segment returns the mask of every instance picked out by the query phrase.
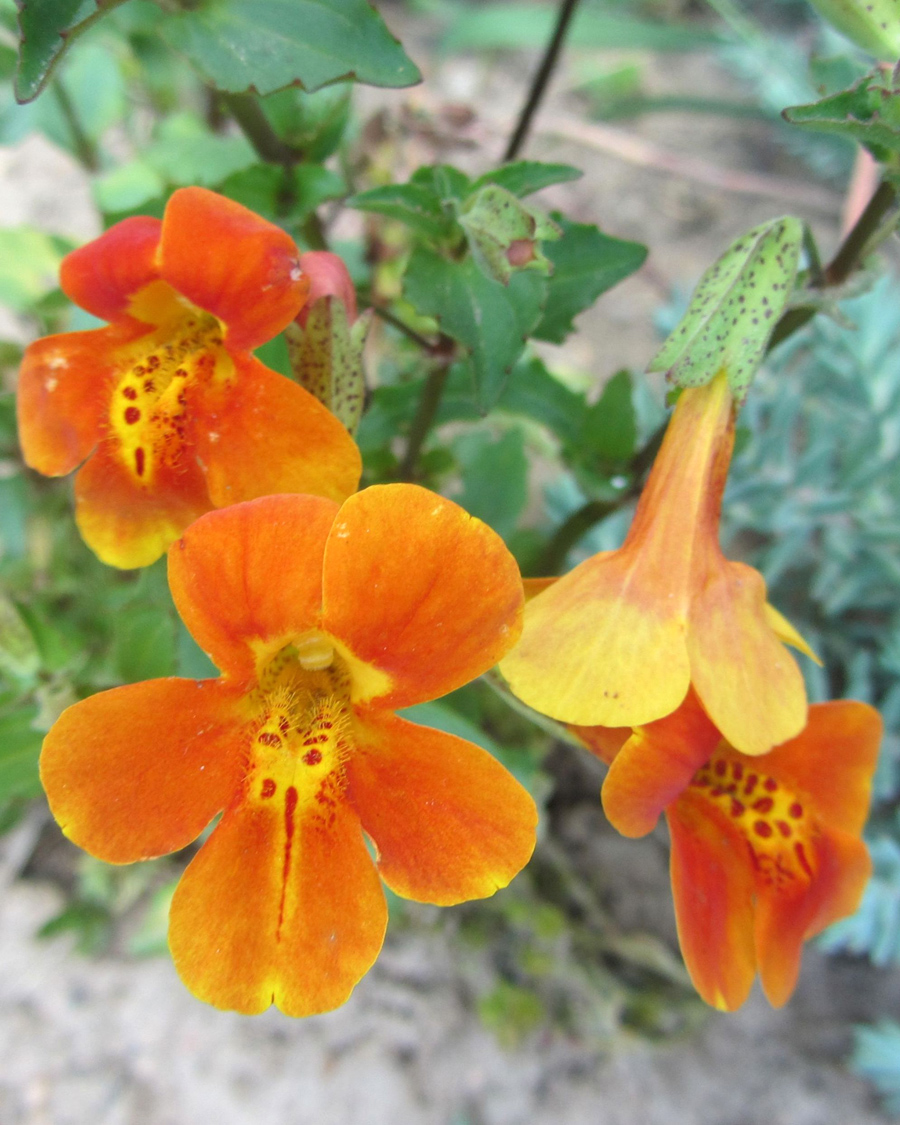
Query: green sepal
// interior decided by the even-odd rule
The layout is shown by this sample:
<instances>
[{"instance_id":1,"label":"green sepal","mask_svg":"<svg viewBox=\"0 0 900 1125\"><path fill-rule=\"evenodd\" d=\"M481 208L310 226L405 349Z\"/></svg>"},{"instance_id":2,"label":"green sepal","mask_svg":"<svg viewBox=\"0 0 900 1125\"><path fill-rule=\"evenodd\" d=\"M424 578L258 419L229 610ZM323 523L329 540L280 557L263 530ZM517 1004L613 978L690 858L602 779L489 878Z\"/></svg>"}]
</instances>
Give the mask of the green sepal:
<instances>
[{"instance_id":1,"label":"green sepal","mask_svg":"<svg viewBox=\"0 0 900 1125\"><path fill-rule=\"evenodd\" d=\"M705 272L693 294L687 312L650 363L647 371L667 371L667 378L677 387L697 387L708 383L718 372L725 370L734 398L741 403L763 358L772 333L793 292L803 234L802 222L789 216L760 225L743 235Z\"/></svg>"},{"instance_id":2,"label":"green sepal","mask_svg":"<svg viewBox=\"0 0 900 1125\"><path fill-rule=\"evenodd\" d=\"M546 274L551 272L550 263L541 251L540 242L560 239L562 232L560 227L539 210L524 203L507 189L495 184L488 184L478 190L464 206L459 221L465 232L473 258L480 269L490 278L507 286L514 270L529 269Z\"/></svg>"},{"instance_id":3,"label":"green sepal","mask_svg":"<svg viewBox=\"0 0 900 1125\"><path fill-rule=\"evenodd\" d=\"M900 0L809 0L819 13L843 34L864 50L884 61L895 62L900 54Z\"/></svg>"},{"instance_id":4,"label":"green sepal","mask_svg":"<svg viewBox=\"0 0 900 1125\"><path fill-rule=\"evenodd\" d=\"M338 297L326 296L318 300L310 307L306 326L293 321L285 331L291 366L297 382L324 404L346 427L351 434L355 434L361 417L365 395L365 378L363 364L363 351L372 316L371 309L360 315L351 327L348 323L345 306Z\"/></svg>"}]
</instances>

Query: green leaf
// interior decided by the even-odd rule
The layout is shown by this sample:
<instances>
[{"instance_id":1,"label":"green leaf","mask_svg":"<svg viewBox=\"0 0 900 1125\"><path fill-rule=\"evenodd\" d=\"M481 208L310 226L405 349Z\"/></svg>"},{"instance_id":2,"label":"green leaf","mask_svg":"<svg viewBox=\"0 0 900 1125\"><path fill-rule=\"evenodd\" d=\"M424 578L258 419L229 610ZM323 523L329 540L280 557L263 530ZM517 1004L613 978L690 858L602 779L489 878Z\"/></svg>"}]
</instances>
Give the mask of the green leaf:
<instances>
[{"instance_id":1,"label":"green leaf","mask_svg":"<svg viewBox=\"0 0 900 1125\"><path fill-rule=\"evenodd\" d=\"M230 176L256 163L257 157L250 143L242 136L224 136L212 134L199 119L187 113L168 118L161 127L159 137L143 150L142 160L171 186L195 185L215 188Z\"/></svg>"},{"instance_id":2,"label":"green leaf","mask_svg":"<svg viewBox=\"0 0 900 1125\"><path fill-rule=\"evenodd\" d=\"M0 589L0 670L18 680L28 680L33 678L40 666L40 656L35 640L11 598Z\"/></svg>"},{"instance_id":3,"label":"green leaf","mask_svg":"<svg viewBox=\"0 0 900 1125\"><path fill-rule=\"evenodd\" d=\"M27 312L33 309L36 303L57 288L59 265L65 253L71 248L61 239L27 226L0 229L0 303L17 312Z\"/></svg>"},{"instance_id":4,"label":"green leaf","mask_svg":"<svg viewBox=\"0 0 900 1125\"><path fill-rule=\"evenodd\" d=\"M796 218L786 217L757 226L742 236L704 273L692 296L687 312L648 366L648 371L667 371L667 378L678 387L702 386L724 369L735 398L742 401L766 350L772 332L793 291L802 239L802 224Z\"/></svg>"},{"instance_id":5,"label":"green leaf","mask_svg":"<svg viewBox=\"0 0 900 1125\"><path fill-rule=\"evenodd\" d=\"M549 282L547 304L542 318L534 333L535 338L560 344L573 329L573 318L592 305L599 296L641 267L648 251L643 245L605 235L595 225L575 223L553 214L563 231L563 238L547 246L546 255L554 269Z\"/></svg>"},{"instance_id":6,"label":"green leaf","mask_svg":"<svg viewBox=\"0 0 900 1125\"><path fill-rule=\"evenodd\" d=\"M367 0L202 0L193 7L167 15L161 32L169 44L186 55L208 83L225 92L240 93L253 90L263 96L297 83L309 92L346 77L376 86L405 87L420 81L419 72Z\"/></svg>"},{"instance_id":7,"label":"green leaf","mask_svg":"<svg viewBox=\"0 0 900 1125\"><path fill-rule=\"evenodd\" d=\"M883 162L889 159L891 154L900 153L900 92L879 82L880 72L865 77L850 88L810 104L789 107L782 112L788 122L810 130L838 135L867 147L877 159Z\"/></svg>"},{"instance_id":8,"label":"green leaf","mask_svg":"<svg viewBox=\"0 0 900 1125\"><path fill-rule=\"evenodd\" d=\"M164 179L156 170L142 160L136 160L116 167L93 182L94 199L102 212L107 215L119 215L129 212L135 212L165 194L166 186Z\"/></svg>"},{"instance_id":9,"label":"green leaf","mask_svg":"<svg viewBox=\"0 0 900 1125\"><path fill-rule=\"evenodd\" d=\"M133 682L173 675L176 670L176 634L173 618L159 607L138 604L124 607L117 612L114 618L112 652L116 672L123 682Z\"/></svg>"},{"instance_id":10,"label":"green leaf","mask_svg":"<svg viewBox=\"0 0 900 1125\"><path fill-rule=\"evenodd\" d=\"M37 712L35 707L26 707L5 715L0 715L0 802L15 798L30 798L38 795L41 791L38 769L38 761L44 734L35 730L32 725Z\"/></svg>"},{"instance_id":11,"label":"green leaf","mask_svg":"<svg viewBox=\"0 0 900 1125\"><path fill-rule=\"evenodd\" d=\"M420 314L435 317L443 331L461 344L467 350L476 406L484 412L491 408L502 392L512 368L541 315L546 295L547 282L541 275L531 272L518 272L506 287L484 275L472 259L450 260L425 247L417 247L412 254L405 277L404 294Z\"/></svg>"},{"instance_id":12,"label":"green leaf","mask_svg":"<svg viewBox=\"0 0 900 1125\"><path fill-rule=\"evenodd\" d=\"M25 103L36 98L48 80L52 69L72 39L77 29L104 7L113 6L94 0L19 0L19 19L20 41L19 58L14 87L17 101Z\"/></svg>"},{"instance_id":13,"label":"green leaf","mask_svg":"<svg viewBox=\"0 0 900 1125\"><path fill-rule=\"evenodd\" d=\"M339 174L319 164L302 163L288 173L282 168L267 164L257 163L228 177L218 188L222 193L272 221L284 221L285 200L291 200L290 211L292 221L300 220L324 202L340 197L346 190L346 185Z\"/></svg>"},{"instance_id":14,"label":"green leaf","mask_svg":"<svg viewBox=\"0 0 900 1125\"><path fill-rule=\"evenodd\" d=\"M456 500L471 514L487 523L505 539L512 534L527 500L528 460L525 453L522 430L515 427L496 440L491 440L489 435L479 432L463 434L454 443L454 451L461 465L463 492Z\"/></svg>"},{"instance_id":15,"label":"green leaf","mask_svg":"<svg viewBox=\"0 0 900 1125\"><path fill-rule=\"evenodd\" d=\"M559 183L569 182L583 177L583 171L570 165L524 161L517 161L488 172L477 178L471 186L473 192L488 184L501 186L520 198L530 195L546 187Z\"/></svg>"},{"instance_id":16,"label":"green leaf","mask_svg":"<svg viewBox=\"0 0 900 1125\"><path fill-rule=\"evenodd\" d=\"M576 441L583 425L583 416L588 408L584 396L569 389L549 372L542 360L536 357L528 357L517 363L496 405L496 409L515 415L529 418L547 427L565 443Z\"/></svg>"},{"instance_id":17,"label":"green leaf","mask_svg":"<svg viewBox=\"0 0 900 1125\"><path fill-rule=\"evenodd\" d=\"M825 19L856 44L874 56L887 62L895 63L900 55L900 15L897 0L810 0L813 5Z\"/></svg>"},{"instance_id":18,"label":"green leaf","mask_svg":"<svg viewBox=\"0 0 900 1125\"><path fill-rule=\"evenodd\" d=\"M439 197L430 188L410 182L406 184L392 184L355 194L346 200L347 205L363 211L378 213L403 222L416 232L431 240L440 241L452 234L454 227L454 219L444 211Z\"/></svg>"},{"instance_id":19,"label":"green leaf","mask_svg":"<svg viewBox=\"0 0 900 1125\"><path fill-rule=\"evenodd\" d=\"M572 450L573 454L589 464L599 462L605 468L628 462L634 453L637 439L637 428L635 411L632 398L632 384L630 372L622 369L606 384L600 399L582 415L580 432Z\"/></svg>"},{"instance_id":20,"label":"green leaf","mask_svg":"<svg viewBox=\"0 0 900 1125\"><path fill-rule=\"evenodd\" d=\"M351 117L352 87L351 83L337 83L312 93L293 87L274 93L263 100L262 107L272 125L285 142L302 151L306 160L317 162L324 161L337 150Z\"/></svg>"}]
</instances>

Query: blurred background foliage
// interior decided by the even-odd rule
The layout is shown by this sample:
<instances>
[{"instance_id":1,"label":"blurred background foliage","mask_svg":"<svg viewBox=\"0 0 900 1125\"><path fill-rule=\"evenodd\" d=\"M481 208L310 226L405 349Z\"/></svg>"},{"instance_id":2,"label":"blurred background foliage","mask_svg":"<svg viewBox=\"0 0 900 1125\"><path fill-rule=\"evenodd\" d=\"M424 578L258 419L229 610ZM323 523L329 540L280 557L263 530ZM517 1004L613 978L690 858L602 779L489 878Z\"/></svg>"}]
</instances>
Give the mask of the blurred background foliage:
<instances>
[{"instance_id":1,"label":"blurred background foliage","mask_svg":"<svg viewBox=\"0 0 900 1125\"><path fill-rule=\"evenodd\" d=\"M394 183L391 136L354 106L354 87L309 63L313 92L290 87L273 71L265 98L242 93L240 74L210 74L210 60L186 49L188 8L175 20L147 0L128 0L78 38L32 102L15 102L17 10L12 0L0 0L0 144L13 145L37 132L73 156L86 172L102 226L136 213L160 215L172 189L194 183L220 191L284 226L305 249L328 245L345 256L365 306L380 313L367 353L369 400L358 435L367 483L411 478L451 496L502 534L526 574L555 573L621 541L665 418L664 388L638 370L574 372L550 350L578 329L575 317L644 263L644 247L554 212L560 237L540 243L553 271L522 270L503 285L468 215L486 187L498 185L528 209L544 187L578 177L576 167L525 162L480 177L429 164ZM764 571L773 603L798 625L825 663L805 666L813 699L852 696L879 706L888 729L868 836L877 870L859 912L822 936L821 948L886 967L900 962L900 281L884 262L869 259L857 293L773 350L740 415L741 441L726 494L723 545ZM92 317L70 306L57 288L57 265L73 243L35 227L0 227L0 355L5 391L0 397L0 826L6 831L41 807L37 762L42 735L66 704L100 689L153 676L216 674L175 615L161 563L141 573L113 572L94 559L73 528L70 482L46 480L24 470L17 448L12 387L23 344L40 334L92 327ZM844 186L857 148L851 138L790 127L780 111L853 86L872 62L798 0L766 0L746 9L729 0L583 0L570 29L567 80L585 118L623 125L650 111L754 119L820 183ZM536 860L509 892L495 899L438 913L391 900L396 925L442 925L456 938L484 1023L509 1045L549 1020L578 1036L603 1038L622 1026L654 1037L692 1026L702 1014L677 957L659 937L623 930L554 836L554 815L547 816ZM46 827L25 870L55 877L67 888L67 906L44 932L72 929L83 951L115 947L139 956L163 949L167 902L186 855L118 871L66 851ZM507 765L545 807L560 790L554 734L513 709L489 678L410 712L411 717L477 741ZM553 3L414 0L382 7L395 31L413 14L437 56L470 53L502 63L509 51L540 50L554 29ZM703 52L717 60L731 87L730 98L659 94L647 52ZM900 1025L888 1022L860 1030L852 1062L900 1113ZM381 40L369 82L383 64L411 82L415 68L401 49ZM683 293L660 306L657 329L668 332L685 306ZM283 340L260 350L265 362L291 375ZM648 325L647 358L657 344Z\"/></svg>"}]
</instances>

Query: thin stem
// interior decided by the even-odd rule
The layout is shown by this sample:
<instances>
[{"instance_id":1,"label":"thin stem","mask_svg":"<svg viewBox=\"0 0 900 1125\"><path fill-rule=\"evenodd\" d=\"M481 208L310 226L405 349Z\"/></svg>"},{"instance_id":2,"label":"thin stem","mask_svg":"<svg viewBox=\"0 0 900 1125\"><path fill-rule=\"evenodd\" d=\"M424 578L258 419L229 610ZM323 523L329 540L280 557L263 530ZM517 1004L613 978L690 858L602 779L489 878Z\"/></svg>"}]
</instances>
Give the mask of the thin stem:
<instances>
[{"instance_id":1,"label":"thin stem","mask_svg":"<svg viewBox=\"0 0 900 1125\"><path fill-rule=\"evenodd\" d=\"M375 315L387 323L391 325L424 350L430 353L434 352L436 346L435 342L428 339L410 326L384 306L372 305Z\"/></svg>"},{"instance_id":2,"label":"thin stem","mask_svg":"<svg viewBox=\"0 0 900 1125\"><path fill-rule=\"evenodd\" d=\"M509 141L503 159L504 163L514 160L523 146L531 125L532 120L540 104L551 76L554 70L564 42L567 30L579 0L561 0L555 28L540 65L534 77L515 129Z\"/></svg>"},{"instance_id":3,"label":"thin stem","mask_svg":"<svg viewBox=\"0 0 900 1125\"><path fill-rule=\"evenodd\" d=\"M890 182L884 180L873 194L866 207L839 247L833 258L820 272L817 284L812 285L813 289L825 289L841 286L859 266L864 255L871 251L880 239L886 236L896 223L896 214L889 223L888 218L898 207L897 191ZM792 335L814 318L817 310L811 306L800 306L788 310L780 319L770 339L767 350L770 351Z\"/></svg>"},{"instance_id":4,"label":"thin stem","mask_svg":"<svg viewBox=\"0 0 900 1125\"><path fill-rule=\"evenodd\" d=\"M443 335L433 351L437 356L436 365L428 375L411 425L404 456L399 467L399 478L403 481L412 481L416 479L418 462L422 448L435 419L452 363L456 353L455 343Z\"/></svg>"},{"instance_id":5,"label":"thin stem","mask_svg":"<svg viewBox=\"0 0 900 1125\"><path fill-rule=\"evenodd\" d=\"M254 95L222 93L221 101L251 144L261 160L269 163L280 164L288 171L297 163L303 160L305 154L302 150L286 143L274 130Z\"/></svg>"},{"instance_id":6,"label":"thin stem","mask_svg":"<svg viewBox=\"0 0 900 1125\"><path fill-rule=\"evenodd\" d=\"M97 148L93 141L87 134L82 125L70 96L61 79L56 79L51 86L62 114L71 132L76 154L82 165L90 172L98 171L100 164Z\"/></svg>"}]
</instances>

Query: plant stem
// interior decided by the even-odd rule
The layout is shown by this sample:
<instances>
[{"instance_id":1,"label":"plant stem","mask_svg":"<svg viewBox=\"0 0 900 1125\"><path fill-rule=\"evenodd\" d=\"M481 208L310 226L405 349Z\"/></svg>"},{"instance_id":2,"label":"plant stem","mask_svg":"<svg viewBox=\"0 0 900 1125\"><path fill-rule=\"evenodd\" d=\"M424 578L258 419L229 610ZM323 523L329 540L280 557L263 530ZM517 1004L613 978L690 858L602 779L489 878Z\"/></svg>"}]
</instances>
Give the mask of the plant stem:
<instances>
[{"instance_id":1,"label":"plant stem","mask_svg":"<svg viewBox=\"0 0 900 1125\"><path fill-rule=\"evenodd\" d=\"M373 304L372 308L376 316L391 325L428 353L433 353L436 346L435 342L429 340L410 326L384 306Z\"/></svg>"},{"instance_id":2,"label":"plant stem","mask_svg":"<svg viewBox=\"0 0 900 1125\"><path fill-rule=\"evenodd\" d=\"M892 225L886 221L892 210L896 210L898 205L897 192L891 183L883 181L873 194L866 207L839 247L831 261L821 270L817 282L812 288L825 289L839 286L845 282L859 265L864 255L872 249L874 245L892 229ZM770 339L767 351L771 350L788 338L815 317L817 309L810 306L798 306L787 311L780 319Z\"/></svg>"},{"instance_id":3,"label":"plant stem","mask_svg":"<svg viewBox=\"0 0 900 1125\"><path fill-rule=\"evenodd\" d=\"M287 170L292 169L295 164L303 160L305 154L302 150L286 143L274 130L254 95L224 93L220 95L221 101L249 141L260 159L269 163L280 164Z\"/></svg>"},{"instance_id":4,"label":"plant stem","mask_svg":"<svg viewBox=\"0 0 900 1125\"><path fill-rule=\"evenodd\" d=\"M404 456L399 467L399 479L407 482L416 480L418 460L423 446L436 416L449 372L456 353L456 346L450 338L442 335L437 344L431 349L436 358L436 363L426 379L413 421L411 425Z\"/></svg>"},{"instance_id":5,"label":"plant stem","mask_svg":"<svg viewBox=\"0 0 900 1125\"><path fill-rule=\"evenodd\" d=\"M532 120L539 106L559 57L568 27L577 7L578 0L561 0L554 32L546 48L544 56L534 77L515 129L510 139L503 157L503 163L515 160L523 146L531 125Z\"/></svg>"},{"instance_id":6,"label":"plant stem","mask_svg":"<svg viewBox=\"0 0 900 1125\"><path fill-rule=\"evenodd\" d=\"M76 155L83 166L90 172L96 172L99 168L99 159L96 146L90 137L85 132L69 94L60 78L52 83L51 88L56 98L61 112L71 132Z\"/></svg>"}]
</instances>

